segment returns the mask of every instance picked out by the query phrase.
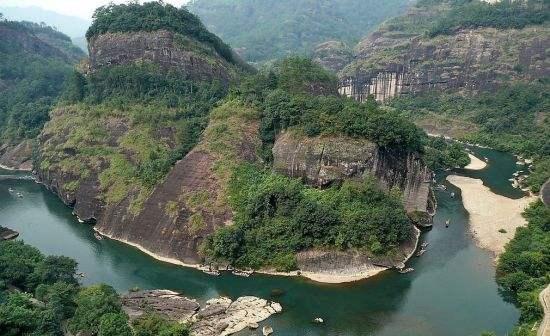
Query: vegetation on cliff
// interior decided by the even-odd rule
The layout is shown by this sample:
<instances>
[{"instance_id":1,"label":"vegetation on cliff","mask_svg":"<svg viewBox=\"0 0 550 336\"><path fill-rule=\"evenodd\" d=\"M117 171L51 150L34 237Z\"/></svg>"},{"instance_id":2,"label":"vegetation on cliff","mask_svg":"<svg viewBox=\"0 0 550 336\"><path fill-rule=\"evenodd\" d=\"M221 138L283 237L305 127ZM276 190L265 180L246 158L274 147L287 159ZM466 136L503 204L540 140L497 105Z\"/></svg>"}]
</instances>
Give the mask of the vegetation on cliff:
<instances>
[{"instance_id":1,"label":"vegetation on cliff","mask_svg":"<svg viewBox=\"0 0 550 336\"><path fill-rule=\"evenodd\" d=\"M274 267L278 270L285 271L296 269L295 253L312 248L337 248L342 250L357 249L371 255L392 255L401 244L412 236L412 226L402 205L399 191L395 190L388 194L379 189L373 179L367 178L361 182L349 181L326 190L321 190L306 186L302 181L282 176L259 164L241 164L232 165L227 185L227 200L235 213L234 224L220 229L206 241L203 251L207 256L243 267L262 268ZM310 136L343 134L353 137L370 139L386 149L404 152L422 150L424 141L423 134L413 124L394 113L382 110L373 102L362 104L333 94L334 77L308 59L293 57L280 62L273 69L245 79L240 87L234 90L230 96L232 109L259 111L260 136L263 143L263 156L268 164L271 159L271 148L278 133L290 129Z\"/></svg>"},{"instance_id":2,"label":"vegetation on cliff","mask_svg":"<svg viewBox=\"0 0 550 336\"><path fill-rule=\"evenodd\" d=\"M226 89L218 83L203 83L182 79L177 72L161 72L155 64L136 65L112 67L98 71L85 78L76 72L72 75L63 94L64 103L55 110L53 119L42 132L52 139L41 146L41 169L58 169L71 175L77 184L64 186L76 190L80 180L88 178L93 172L98 172L104 200L108 204L117 203L132 194L131 207L134 214L139 213L141 204L153 188L166 174L176 161L180 159L194 147L208 122L208 114L215 103L225 95Z\"/></svg>"},{"instance_id":3,"label":"vegetation on cliff","mask_svg":"<svg viewBox=\"0 0 550 336\"><path fill-rule=\"evenodd\" d=\"M0 241L0 334L7 336L28 335L57 336L65 334L65 324L74 335L80 332L103 336L146 336L150 335L183 336L188 335L188 329L185 325L169 322L159 316L152 318L147 315L135 321L134 326L130 328L128 316L122 309L120 299L114 289L104 284L82 287L77 280L76 271L77 263L68 257L60 256L44 256L35 248L18 241Z\"/></svg>"},{"instance_id":4,"label":"vegetation on cliff","mask_svg":"<svg viewBox=\"0 0 550 336\"><path fill-rule=\"evenodd\" d=\"M209 28L228 42L248 61L261 63L266 61L284 58L293 54L311 53L317 44L331 40L340 40L352 45L387 18L399 14L409 4L405 0L390 0L382 2L371 0L324 0L320 1L302 0L295 1L285 0L246 1L226 0L194 0L188 6L189 10L198 15Z\"/></svg>"},{"instance_id":5,"label":"vegetation on cliff","mask_svg":"<svg viewBox=\"0 0 550 336\"><path fill-rule=\"evenodd\" d=\"M132 3L116 5L112 4L100 7L96 10L93 16L93 22L86 34L86 38L89 40L95 36L106 33L166 30L175 32L211 46L215 49L220 56L229 62L235 64L239 63L239 59L234 55L230 47L214 34L208 31L204 26L198 17L188 11L184 8L179 9L169 4L165 4L160 2L149 2L142 5L138 3Z\"/></svg>"},{"instance_id":6,"label":"vegetation on cliff","mask_svg":"<svg viewBox=\"0 0 550 336\"><path fill-rule=\"evenodd\" d=\"M48 112L56 102L63 87L63 82L70 72L75 58L66 55L84 55L75 51L68 37L50 27L23 22L0 21L0 30L2 34L0 41L0 142L13 142L36 137L48 119ZM29 45L34 45L34 49L30 49Z\"/></svg>"},{"instance_id":7,"label":"vegetation on cliff","mask_svg":"<svg viewBox=\"0 0 550 336\"><path fill-rule=\"evenodd\" d=\"M399 191L388 195L379 189L374 180L368 178L361 182L347 182L324 191L305 186L301 181L293 179L250 165L241 165L234 171L229 184L229 200L236 214L234 220L235 224L218 230L206 243L206 250L212 257L229 262L236 266L258 268L273 267L279 271L289 271L297 268L295 257L297 252L312 248L337 248L343 250L358 249L368 254L380 255L393 253L402 242L412 237L412 227L403 208Z\"/></svg>"},{"instance_id":8,"label":"vegetation on cliff","mask_svg":"<svg viewBox=\"0 0 550 336\"><path fill-rule=\"evenodd\" d=\"M539 200L533 204L525 211L524 215L528 222L528 226L518 228L514 238L506 247L506 251L499 257L496 276L498 284L511 301L517 304L521 312L520 321L512 335L522 336L535 335L532 329L533 323L541 319L543 312L539 302L538 294L550 281L550 209Z\"/></svg>"},{"instance_id":9,"label":"vegetation on cliff","mask_svg":"<svg viewBox=\"0 0 550 336\"><path fill-rule=\"evenodd\" d=\"M317 64L306 58L292 57L282 61L270 71L262 72L245 80L237 92L239 99L255 106L262 111L260 129L262 140L270 153L270 146L279 132L291 128L299 130L310 136L336 134L343 134L351 137L366 138L389 150L414 151L421 151L423 147L424 135L414 124L396 113L382 109L373 101L361 104L353 100L332 94L335 90L335 78Z\"/></svg>"},{"instance_id":10,"label":"vegetation on cliff","mask_svg":"<svg viewBox=\"0 0 550 336\"><path fill-rule=\"evenodd\" d=\"M419 95L399 97L391 101L390 105L415 120L446 118L453 120L468 122L477 125L479 129L467 132L461 136L463 140L475 143L480 143L501 150L518 154L535 159L534 170L532 176L527 181L534 192L538 191L540 187L550 176L549 162L550 152L550 121L547 112L550 107L549 82L544 79L527 84L523 83L513 83L505 86L494 92L486 92L475 96L470 95L439 93L430 93Z\"/></svg>"},{"instance_id":11,"label":"vegetation on cliff","mask_svg":"<svg viewBox=\"0 0 550 336\"><path fill-rule=\"evenodd\" d=\"M429 36L433 37L440 34L451 34L460 29L487 27L492 27L500 29L520 29L530 25L536 25L544 23L548 21L550 17L550 9L548 1L542 0L516 1L499 1L493 4L483 1L473 1L456 0L449 2L453 5L451 10L444 15L438 18L428 32ZM433 2L432 0L422 2L427 3Z\"/></svg>"}]
</instances>

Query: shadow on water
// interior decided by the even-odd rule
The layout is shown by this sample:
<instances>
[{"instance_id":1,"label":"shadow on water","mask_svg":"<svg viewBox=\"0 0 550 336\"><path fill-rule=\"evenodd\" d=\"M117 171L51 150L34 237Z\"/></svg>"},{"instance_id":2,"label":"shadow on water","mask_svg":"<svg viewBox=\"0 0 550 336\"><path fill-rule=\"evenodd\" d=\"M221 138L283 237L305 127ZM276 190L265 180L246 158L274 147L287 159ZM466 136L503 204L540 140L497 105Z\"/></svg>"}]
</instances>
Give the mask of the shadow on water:
<instances>
[{"instance_id":1,"label":"shadow on water","mask_svg":"<svg viewBox=\"0 0 550 336\"><path fill-rule=\"evenodd\" d=\"M423 234L422 239L430 244L426 253L420 258L413 258L411 264L415 272L403 275L392 271L386 271L373 278L350 284L338 285L318 284L304 279L255 275L245 278L224 274L218 277L212 277L195 270L159 262L133 248L118 242L105 239L100 241L96 240L89 225L78 223L64 204L41 186L30 181L14 180L0 180L0 225L11 227L21 233L21 238L48 254L61 254L74 257L85 274L84 284L107 282L121 292L136 286L143 288L165 288L179 291L202 301L218 295L234 296L253 295L281 302L285 311L267 321L279 335L294 336L327 335L426 336L447 335L451 336L478 335L485 330L494 330L501 336L511 329L518 318L518 311L500 297L494 279L493 256L475 246L469 234L467 225L468 215L461 203L459 190L447 183L448 191L437 192L438 210L432 230ZM517 190L507 190L508 177L515 171L515 161L511 156L485 149L481 157L486 156L491 161L487 171L465 172L468 176L480 178L493 190L508 196ZM24 198L18 199L6 191L10 187L23 191ZM322 317L326 323L317 326L311 322L314 317ZM449 229L444 224L447 219L452 220ZM253 335L248 330L239 335ZM450 191L455 191L456 197L450 197ZM444 174L437 179L445 180Z\"/></svg>"}]
</instances>

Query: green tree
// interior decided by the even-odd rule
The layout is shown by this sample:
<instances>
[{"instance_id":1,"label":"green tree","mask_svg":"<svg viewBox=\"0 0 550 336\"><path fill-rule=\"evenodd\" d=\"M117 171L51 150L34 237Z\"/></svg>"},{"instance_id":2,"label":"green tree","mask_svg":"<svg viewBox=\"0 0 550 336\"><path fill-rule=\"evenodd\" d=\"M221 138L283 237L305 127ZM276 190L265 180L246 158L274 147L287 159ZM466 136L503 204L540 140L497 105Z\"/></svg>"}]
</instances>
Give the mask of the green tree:
<instances>
[{"instance_id":1,"label":"green tree","mask_svg":"<svg viewBox=\"0 0 550 336\"><path fill-rule=\"evenodd\" d=\"M133 336L133 333L129 325L128 318L125 314L121 313L107 313L102 316L100 321L99 328L98 336Z\"/></svg>"},{"instance_id":2,"label":"green tree","mask_svg":"<svg viewBox=\"0 0 550 336\"><path fill-rule=\"evenodd\" d=\"M81 290L78 294L75 301L77 305L75 313L69 324L70 330L74 332L83 331L94 333L99 333L99 322L104 315L113 313L120 314L122 310L120 300L115 290L111 287L105 284L101 284L88 287Z\"/></svg>"}]
</instances>

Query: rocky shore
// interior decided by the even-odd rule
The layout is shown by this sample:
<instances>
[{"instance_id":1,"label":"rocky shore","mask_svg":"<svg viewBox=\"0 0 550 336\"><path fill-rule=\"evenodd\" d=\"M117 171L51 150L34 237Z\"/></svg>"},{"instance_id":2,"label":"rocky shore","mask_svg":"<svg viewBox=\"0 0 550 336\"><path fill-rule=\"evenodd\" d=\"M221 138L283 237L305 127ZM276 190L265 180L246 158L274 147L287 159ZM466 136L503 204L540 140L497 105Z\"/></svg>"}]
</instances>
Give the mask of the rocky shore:
<instances>
[{"instance_id":1,"label":"rocky shore","mask_svg":"<svg viewBox=\"0 0 550 336\"><path fill-rule=\"evenodd\" d=\"M191 336L220 336L231 335L247 328L254 329L258 328L258 323L268 319L271 315L282 312L281 304L250 296L240 297L234 301L226 297L221 297L209 300L202 307L196 300L187 298L176 292L165 290L149 290L145 291L131 292L122 297L123 308L132 320L138 318L147 312L155 312L173 321L188 323L191 327Z\"/></svg>"}]
</instances>

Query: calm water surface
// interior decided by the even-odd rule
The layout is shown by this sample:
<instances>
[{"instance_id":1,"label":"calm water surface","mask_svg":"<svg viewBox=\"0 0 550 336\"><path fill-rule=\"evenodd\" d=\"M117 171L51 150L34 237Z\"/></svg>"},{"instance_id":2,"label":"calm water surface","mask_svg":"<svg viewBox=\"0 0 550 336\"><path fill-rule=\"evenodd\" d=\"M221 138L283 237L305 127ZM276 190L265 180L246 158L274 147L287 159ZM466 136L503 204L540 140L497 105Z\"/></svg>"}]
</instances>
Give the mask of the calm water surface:
<instances>
[{"instance_id":1,"label":"calm water surface","mask_svg":"<svg viewBox=\"0 0 550 336\"><path fill-rule=\"evenodd\" d=\"M438 208L433 229L422 236L422 240L430 243L428 251L420 258L414 258L411 264L415 272L404 275L391 271L382 272L379 276L356 283L343 285L330 285L318 284L302 279L257 275L247 278L226 275L212 277L195 270L159 262L129 246L105 239L101 241L95 240L90 226L79 223L64 204L42 186L32 181L0 177L0 225L16 229L24 241L39 248L44 254L66 255L78 260L80 270L86 274L83 284L106 282L122 292L134 287L171 289L202 300L221 295L232 297L247 295L271 298L274 290L284 293L272 298L283 304L284 312L266 321L273 326L277 335L294 336L318 335L437 336L458 336L479 335L482 331L492 330L504 336L517 321L519 314L513 305L505 302L499 294L494 279L494 267L491 255L475 246L467 227L467 214L462 205L459 190L448 184L449 190L445 192L437 192ZM521 197L523 193L511 187L508 180L517 169L514 157L488 149L474 149L478 155L489 159L490 164L484 171L457 173L482 179L494 192L515 198ZM7 190L11 187L24 194L24 198L17 198ZM312 318L320 316L326 321L321 326L311 323ZM445 219L451 219L451 227L445 228ZM450 191L454 191L458 197L450 198ZM0 170L0 175L14 173ZM239 335L253 335L249 330Z\"/></svg>"}]
</instances>

